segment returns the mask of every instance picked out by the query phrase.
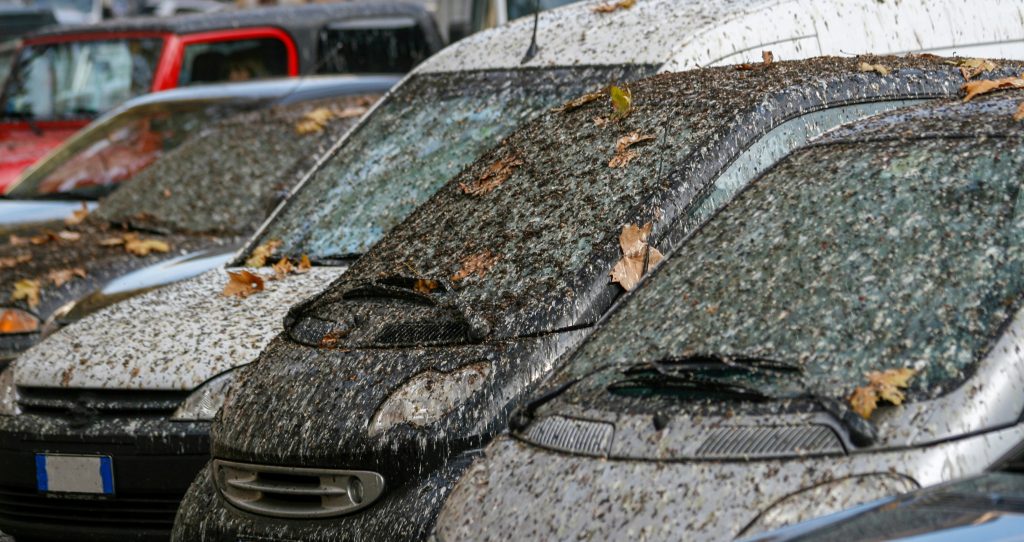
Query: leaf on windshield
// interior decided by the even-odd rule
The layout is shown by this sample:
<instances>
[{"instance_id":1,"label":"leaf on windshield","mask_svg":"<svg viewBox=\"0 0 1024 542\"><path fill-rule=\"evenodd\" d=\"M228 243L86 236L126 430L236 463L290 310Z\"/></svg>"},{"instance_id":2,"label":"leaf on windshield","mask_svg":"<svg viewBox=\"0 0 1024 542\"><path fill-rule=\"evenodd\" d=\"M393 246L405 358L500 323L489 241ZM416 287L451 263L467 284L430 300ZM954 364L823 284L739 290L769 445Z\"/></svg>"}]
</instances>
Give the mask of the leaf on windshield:
<instances>
[{"instance_id":1,"label":"leaf on windshield","mask_svg":"<svg viewBox=\"0 0 1024 542\"><path fill-rule=\"evenodd\" d=\"M86 218L89 213L89 210L87 204L82 201L80 209L72 212L72 214L65 218L64 223L68 226L74 226L79 224Z\"/></svg>"},{"instance_id":2,"label":"leaf on windshield","mask_svg":"<svg viewBox=\"0 0 1024 542\"><path fill-rule=\"evenodd\" d=\"M149 255L151 252L165 253L170 251L170 245L164 241L155 239L141 239L133 234L127 234L123 237L125 250L129 253L140 257Z\"/></svg>"},{"instance_id":3,"label":"leaf on windshield","mask_svg":"<svg viewBox=\"0 0 1024 542\"><path fill-rule=\"evenodd\" d=\"M273 275L270 279L273 280L280 280L284 278L295 271L295 267L287 257L280 259L278 262L272 265Z\"/></svg>"},{"instance_id":4,"label":"leaf on windshield","mask_svg":"<svg viewBox=\"0 0 1024 542\"><path fill-rule=\"evenodd\" d=\"M53 283L54 287L60 287L71 280L75 277L84 278L87 276L86 270L80 267L57 270L51 270L46 276L47 280Z\"/></svg>"},{"instance_id":5,"label":"leaf on windshield","mask_svg":"<svg viewBox=\"0 0 1024 542\"><path fill-rule=\"evenodd\" d=\"M13 301L25 300L30 308L35 309L40 304L40 281L32 279L22 279L14 283L11 299Z\"/></svg>"},{"instance_id":6,"label":"leaf on windshield","mask_svg":"<svg viewBox=\"0 0 1024 542\"><path fill-rule=\"evenodd\" d=\"M968 58L966 59L955 59L946 63L959 67L961 73L965 80L969 80L987 71L991 71L999 68L995 63L988 59Z\"/></svg>"},{"instance_id":7,"label":"leaf on windshield","mask_svg":"<svg viewBox=\"0 0 1024 542\"><path fill-rule=\"evenodd\" d=\"M552 109L552 112L566 112L571 111L600 98L604 95L604 90L585 94L579 97L573 99L565 103L558 107Z\"/></svg>"},{"instance_id":8,"label":"leaf on windshield","mask_svg":"<svg viewBox=\"0 0 1024 542\"><path fill-rule=\"evenodd\" d=\"M440 287L440 283L438 281L431 279L421 279L423 278L415 280L413 287L414 291L424 294L429 294Z\"/></svg>"},{"instance_id":9,"label":"leaf on windshield","mask_svg":"<svg viewBox=\"0 0 1024 542\"><path fill-rule=\"evenodd\" d=\"M460 268L456 273L452 275L451 280L456 282L467 278L475 274L479 278L483 278L488 271L492 268L499 258L499 256L494 254L488 249L483 251L463 258L460 262Z\"/></svg>"},{"instance_id":10,"label":"leaf on windshield","mask_svg":"<svg viewBox=\"0 0 1024 542\"><path fill-rule=\"evenodd\" d=\"M222 292L222 296L244 298L255 293L260 292L264 290L264 279L258 274L245 270L234 272L228 271L229 280Z\"/></svg>"},{"instance_id":11,"label":"leaf on windshield","mask_svg":"<svg viewBox=\"0 0 1024 542\"><path fill-rule=\"evenodd\" d=\"M853 410L863 418L868 419L876 408L879 400L884 400L894 405L901 405L905 397L901 390L907 388L909 381L918 371L906 368L890 369L882 372L876 371L869 372L864 375L868 380L868 384L855 389L849 398L849 402Z\"/></svg>"},{"instance_id":12,"label":"leaf on windshield","mask_svg":"<svg viewBox=\"0 0 1024 542\"><path fill-rule=\"evenodd\" d=\"M623 256L615 265L610 274L612 282L620 284L626 291L632 290L639 282L645 273L659 263L664 258L661 252L648 244L648 238L653 227L652 223L648 222L642 227L633 224L629 224L623 227L619 235L620 246Z\"/></svg>"},{"instance_id":13,"label":"leaf on windshield","mask_svg":"<svg viewBox=\"0 0 1024 542\"><path fill-rule=\"evenodd\" d=\"M460 182L459 187L464 194L475 196L480 196L489 193L498 187L511 177L514 169L522 165L523 161L517 154L513 153L502 158L492 164L477 178L468 184Z\"/></svg>"},{"instance_id":14,"label":"leaf on windshield","mask_svg":"<svg viewBox=\"0 0 1024 542\"><path fill-rule=\"evenodd\" d=\"M358 117L364 114L369 108L365 106L351 106L340 109L336 107L319 107L306 113L295 125L296 132L300 135L323 132L330 121L337 119L342 119Z\"/></svg>"},{"instance_id":15,"label":"leaf on windshield","mask_svg":"<svg viewBox=\"0 0 1024 542\"><path fill-rule=\"evenodd\" d=\"M1015 121L1019 121L1024 120L1024 102L1021 102L1018 106L1017 110L1014 114L1013 118Z\"/></svg>"},{"instance_id":16,"label":"leaf on windshield","mask_svg":"<svg viewBox=\"0 0 1024 542\"><path fill-rule=\"evenodd\" d=\"M619 168L625 166L638 156L637 152L630 149L635 145L657 139L652 135L642 135L638 132L631 132L617 141L615 148L615 154L608 164L608 168Z\"/></svg>"},{"instance_id":17,"label":"leaf on windshield","mask_svg":"<svg viewBox=\"0 0 1024 542\"><path fill-rule=\"evenodd\" d=\"M21 264L32 260L32 255L27 253L11 257L4 258L0 258L0 269L14 268Z\"/></svg>"},{"instance_id":18,"label":"leaf on windshield","mask_svg":"<svg viewBox=\"0 0 1024 542\"><path fill-rule=\"evenodd\" d=\"M874 72L880 74L878 75L886 76L890 74L891 70L887 67L881 64L872 64L865 62L861 62L859 65L859 71L864 72Z\"/></svg>"},{"instance_id":19,"label":"leaf on windshield","mask_svg":"<svg viewBox=\"0 0 1024 542\"><path fill-rule=\"evenodd\" d=\"M609 90L613 111L611 116L611 120L616 121L626 118L632 111L632 100L631 91L627 86L620 87L612 85Z\"/></svg>"},{"instance_id":20,"label":"leaf on windshield","mask_svg":"<svg viewBox=\"0 0 1024 542\"><path fill-rule=\"evenodd\" d=\"M762 51L762 63L760 64L745 63L737 65L735 69L739 71L747 71L769 67L774 61L774 54L770 51Z\"/></svg>"},{"instance_id":21,"label":"leaf on windshield","mask_svg":"<svg viewBox=\"0 0 1024 542\"><path fill-rule=\"evenodd\" d=\"M245 262L245 266L250 267L261 267L265 266L268 260L278 248L282 245L282 241L276 239L272 239L260 245L253 249L249 257Z\"/></svg>"},{"instance_id":22,"label":"leaf on windshield","mask_svg":"<svg viewBox=\"0 0 1024 542\"><path fill-rule=\"evenodd\" d=\"M592 11L596 13L610 13L622 9L628 9L634 6L637 0L618 0L614 2L606 2L593 7Z\"/></svg>"},{"instance_id":23,"label":"leaf on windshield","mask_svg":"<svg viewBox=\"0 0 1024 542\"><path fill-rule=\"evenodd\" d=\"M1024 88L1024 78L1018 77L1008 77L992 80L980 80L968 81L962 86L962 90L966 93L963 101L967 102L975 97L1001 89L1016 88Z\"/></svg>"}]
</instances>

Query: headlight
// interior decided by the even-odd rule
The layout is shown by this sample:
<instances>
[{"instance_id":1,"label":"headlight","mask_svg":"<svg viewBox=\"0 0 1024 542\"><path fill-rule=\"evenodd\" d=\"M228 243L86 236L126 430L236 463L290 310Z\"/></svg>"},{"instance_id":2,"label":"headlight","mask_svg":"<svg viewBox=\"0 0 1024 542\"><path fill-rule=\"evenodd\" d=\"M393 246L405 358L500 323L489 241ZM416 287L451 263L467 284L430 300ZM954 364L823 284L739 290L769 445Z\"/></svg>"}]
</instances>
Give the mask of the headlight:
<instances>
[{"instance_id":1,"label":"headlight","mask_svg":"<svg viewBox=\"0 0 1024 542\"><path fill-rule=\"evenodd\" d=\"M490 370L490 364L486 362L479 362L464 366L447 373L431 370L424 371L411 378L386 400L373 417L368 431L369 435L377 435L400 423L407 423L419 427L433 423L454 409L481 388Z\"/></svg>"},{"instance_id":2,"label":"headlight","mask_svg":"<svg viewBox=\"0 0 1024 542\"><path fill-rule=\"evenodd\" d=\"M0 415L4 415L11 416L20 414L20 410L17 402L17 392L14 380L14 370L13 365L10 365L0 373Z\"/></svg>"},{"instance_id":3,"label":"headlight","mask_svg":"<svg viewBox=\"0 0 1024 542\"><path fill-rule=\"evenodd\" d=\"M225 401L229 386L234 380L235 370L231 370L205 382L184 401L172 415L170 419L176 421L205 421L212 420Z\"/></svg>"},{"instance_id":4,"label":"headlight","mask_svg":"<svg viewBox=\"0 0 1024 542\"><path fill-rule=\"evenodd\" d=\"M27 312L19 309L7 308L9 309L0 309L0 334L6 334L27 333L34 332L39 330L40 323L39 319Z\"/></svg>"},{"instance_id":5,"label":"headlight","mask_svg":"<svg viewBox=\"0 0 1024 542\"><path fill-rule=\"evenodd\" d=\"M870 501L918 489L917 484L907 477L893 474L871 474L846 478L822 484L781 499L758 517L741 535L748 536L790 525L843 510Z\"/></svg>"}]
</instances>

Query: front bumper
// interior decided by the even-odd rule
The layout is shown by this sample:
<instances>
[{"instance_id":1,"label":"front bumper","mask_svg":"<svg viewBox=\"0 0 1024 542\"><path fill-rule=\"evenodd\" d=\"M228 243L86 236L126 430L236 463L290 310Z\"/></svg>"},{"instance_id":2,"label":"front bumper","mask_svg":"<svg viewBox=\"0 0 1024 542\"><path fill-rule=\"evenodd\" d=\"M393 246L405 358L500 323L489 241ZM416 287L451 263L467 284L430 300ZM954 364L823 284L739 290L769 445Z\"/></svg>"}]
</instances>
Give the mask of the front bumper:
<instances>
[{"instance_id":1,"label":"front bumper","mask_svg":"<svg viewBox=\"0 0 1024 542\"><path fill-rule=\"evenodd\" d=\"M210 464L202 470L183 500L174 527L171 541L190 542L289 542L300 540L307 542L361 540L386 541L408 541L425 539L431 530L441 505L458 478L479 454L474 451L459 456L440 469L424 473L416 479L397 483L389 480L382 496L368 507L347 515L321 519L286 519L262 516L245 512L231 505L219 493L212 478Z\"/></svg>"},{"instance_id":2,"label":"front bumper","mask_svg":"<svg viewBox=\"0 0 1024 542\"><path fill-rule=\"evenodd\" d=\"M0 531L12 535L18 540L42 539L56 541L138 541L167 539L178 505L189 484L208 459L209 439L209 422L171 422L163 418L102 417L88 422L73 424L59 416L20 415L0 417L0 511ZM46 493L37 490L36 453L111 456L115 492L111 496Z\"/></svg>"}]
</instances>

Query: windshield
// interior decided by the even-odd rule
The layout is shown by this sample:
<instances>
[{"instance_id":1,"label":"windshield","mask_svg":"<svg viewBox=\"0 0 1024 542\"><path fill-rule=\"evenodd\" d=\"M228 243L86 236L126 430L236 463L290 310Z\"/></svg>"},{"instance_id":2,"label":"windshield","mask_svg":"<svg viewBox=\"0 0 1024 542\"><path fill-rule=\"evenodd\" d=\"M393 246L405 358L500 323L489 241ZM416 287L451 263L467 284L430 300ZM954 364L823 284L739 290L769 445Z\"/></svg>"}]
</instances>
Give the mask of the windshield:
<instances>
[{"instance_id":1,"label":"windshield","mask_svg":"<svg viewBox=\"0 0 1024 542\"><path fill-rule=\"evenodd\" d=\"M277 218L268 225L257 245L273 240L281 240L280 253L293 257L308 254L315 262L359 255L452 177L524 121L565 100L613 81L641 76L648 68L607 67L603 68L570 68L423 74L415 75L392 94L293 198Z\"/></svg>"},{"instance_id":2,"label":"windshield","mask_svg":"<svg viewBox=\"0 0 1024 542\"><path fill-rule=\"evenodd\" d=\"M91 117L107 111L128 99L149 92L152 86L154 72L164 41L159 38L143 38L96 41L76 41L26 46L22 50L4 91L3 115L7 118L40 120Z\"/></svg>"},{"instance_id":3,"label":"windshield","mask_svg":"<svg viewBox=\"0 0 1024 542\"><path fill-rule=\"evenodd\" d=\"M191 134L201 129L211 121L254 106L253 101L214 101L196 100L185 102L153 103L131 109L81 131L46 158L9 190L8 197L21 199L47 197L94 199L109 193L119 184L130 179L155 161L166 152L178 146Z\"/></svg>"},{"instance_id":4,"label":"windshield","mask_svg":"<svg viewBox=\"0 0 1024 542\"><path fill-rule=\"evenodd\" d=\"M804 366L806 386L813 392L841 397L863 382L865 372L907 367L919 370L910 383L916 397L936 395L960 382L1016 307L1024 288L1024 201L1020 189L1024 147L1016 140L931 139L837 144L810 148L791 155L735 199L675 253L656 275L611 317L574 358L569 367L577 376L611 363L635 365L703 354L771 359ZM793 383L794 377L739 372L731 378L769 393Z\"/></svg>"},{"instance_id":5,"label":"windshield","mask_svg":"<svg viewBox=\"0 0 1024 542\"><path fill-rule=\"evenodd\" d=\"M279 106L238 115L205 129L136 177L133 182L106 198L92 215L109 222L126 223L136 227L194 233L251 234L266 217L278 201L333 142L352 126L378 95L338 97ZM324 111L344 111L348 113L325 122L319 129L301 129L307 114Z\"/></svg>"}]
</instances>

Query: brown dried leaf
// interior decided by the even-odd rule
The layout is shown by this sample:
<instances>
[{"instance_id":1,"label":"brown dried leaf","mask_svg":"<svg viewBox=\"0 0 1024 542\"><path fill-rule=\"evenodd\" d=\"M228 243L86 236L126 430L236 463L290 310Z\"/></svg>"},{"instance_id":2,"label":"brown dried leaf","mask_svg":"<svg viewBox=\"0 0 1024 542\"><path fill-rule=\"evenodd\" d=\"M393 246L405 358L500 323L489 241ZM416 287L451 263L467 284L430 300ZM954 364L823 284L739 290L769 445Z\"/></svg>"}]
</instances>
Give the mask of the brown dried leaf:
<instances>
[{"instance_id":1,"label":"brown dried leaf","mask_svg":"<svg viewBox=\"0 0 1024 542\"><path fill-rule=\"evenodd\" d=\"M628 9L634 6L637 0L618 0L614 2L607 2L593 7L592 11L596 13L610 13L622 9Z\"/></svg>"},{"instance_id":2,"label":"brown dried leaf","mask_svg":"<svg viewBox=\"0 0 1024 542\"><path fill-rule=\"evenodd\" d=\"M632 290L639 282L646 272L655 266L663 259L663 255L656 248L650 247L647 241L653 226L649 221L642 227L631 224L624 226L620 233L619 241L623 257L616 264L610 273L612 282L620 284L627 291Z\"/></svg>"},{"instance_id":3,"label":"brown dried leaf","mask_svg":"<svg viewBox=\"0 0 1024 542\"><path fill-rule=\"evenodd\" d=\"M307 254L302 254L300 258L299 264L295 271L297 273L305 273L309 271L312 267L311 261Z\"/></svg>"},{"instance_id":4,"label":"brown dried leaf","mask_svg":"<svg viewBox=\"0 0 1024 542\"><path fill-rule=\"evenodd\" d=\"M57 237L62 240L69 241L78 241L81 237L80 233L68 230L63 230L57 233Z\"/></svg>"},{"instance_id":5,"label":"brown dried leaf","mask_svg":"<svg viewBox=\"0 0 1024 542\"><path fill-rule=\"evenodd\" d=\"M130 237L127 234L124 239L124 247L127 252L140 257L149 255L152 252L167 253L170 249L170 245L164 241L153 239L139 239L135 236Z\"/></svg>"},{"instance_id":6,"label":"brown dried leaf","mask_svg":"<svg viewBox=\"0 0 1024 542\"><path fill-rule=\"evenodd\" d=\"M957 59L948 63L959 67L961 73L965 80L969 80L987 71L991 71L999 68L995 63L987 59L969 58L967 59Z\"/></svg>"},{"instance_id":7,"label":"brown dried leaf","mask_svg":"<svg viewBox=\"0 0 1024 542\"><path fill-rule=\"evenodd\" d=\"M604 95L604 91L597 91L582 95L569 101L558 107L552 109L552 112L566 112L571 111L600 98Z\"/></svg>"},{"instance_id":8,"label":"brown dried leaf","mask_svg":"<svg viewBox=\"0 0 1024 542\"><path fill-rule=\"evenodd\" d=\"M608 118L600 117L595 117L592 119L595 126L599 128L603 127L608 124L609 120Z\"/></svg>"},{"instance_id":9,"label":"brown dried leaf","mask_svg":"<svg viewBox=\"0 0 1024 542\"><path fill-rule=\"evenodd\" d=\"M120 246L125 244L125 237L111 237L109 238L102 239L97 243L101 246L109 247L116 246Z\"/></svg>"},{"instance_id":10,"label":"brown dried leaf","mask_svg":"<svg viewBox=\"0 0 1024 542\"><path fill-rule=\"evenodd\" d=\"M863 418L868 419L877 407L878 397L877 392L869 386L855 388L849 399L852 410Z\"/></svg>"},{"instance_id":11,"label":"brown dried leaf","mask_svg":"<svg viewBox=\"0 0 1024 542\"><path fill-rule=\"evenodd\" d=\"M87 276L86 271L80 267L57 270L52 270L46 275L47 280L51 281L55 287L60 287L71 280L75 277L84 278Z\"/></svg>"},{"instance_id":12,"label":"brown dried leaf","mask_svg":"<svg viewBox=\"0 0 1024 542\"><path fill-rule=\"evenodd\" d=\"M460 268L451 278L452 281L460 281L474 274L481 278L492 268L499 258L498 255L492 254L490 250L485 250L479 253L468 256L462 259L460 263Z\"/></svg>"},{"instance_id":13,"label":"brown dried leaf","mask_svg":"<svg viewBox=\"0 0 1024 542\"><path fill-rule=\"evenodd\" d=\"M505 182L512 174L515 168L523 164L523 160L516 154L510 154L490 165L480 176L467 185L467 184L459 182L459 188L463 193L474 196L481 196L491 192Z\"/></svg>"},{"instance_id":14,"label":"brown dried leaf","mask_svg":"<svg viewBox=\"0 0 1024 542\"><path fill-rule=\"evenodd\" d=\"M274 239L275 240L270 240L254 248L249 257L245 262L245 266L250 267L261 267L265 266L267 261L281 245L282 241Z\"/></svg>"},{"instance_id":15,"label":"brown dried leaf","mask_svg":"<svg viewBox=\"0 0 1024 542\"><path fill-rule=\"evenodd\" d=\"M859 65L859 71L864 72L874 72L880 74L878 75L886 76L890 74L891 70L887 67L881 64L872 64L865 62L861 62Z\"/></svg>"},{"instance_id":16,"label":"brown dried leaf","mask_svg":"<svg viewBox=\"0 0 1024 542\"><path fill-rule=\"evenodd\" d=\"M774 56L772 51L762 51L762 61L765 66L771 65L774 60Z\"/></svg>"},{"instance_id":17,"label":"brown dried leaf","mask_svg":"<svg viewBox=\"0 0 1024 542\"><path fill-rule=\"evenodd\" d=\"M32 260L32 254L21 254L16 256L4 258L0 258L0 269L13 268L21 264Z\"/></svg>"},{"instance_id":18,"label":"brown dried leaf","mask_svg":"<svg viewBox=\"0 0 1024 542\"><path fill-rule=\"evenodd\" d=\"M770 51L762 51L762 64L745 63L735 66L735 70L740 71L748 71L765 68L769 67L774 61L774 54Z\"/></svg>"},{"instance_id":19,"label":"brown dried leaf","mask_svg":"<svg viewBox=\"0 0 1024 542\"><path fill-rule=\"evenodd\" d=\"M877 406L878 400L884 400L894 405L901 405L905 397L901 389L905 389L909 384L910 379L918 372L914 369L906 368L898 368L880 372L874 371L865 374L869 384L855 389L849 400L850 404L854 411L865 419L869 418Z\"/></svg>"},{"instance_id":20,"label":"brown dried leaf","mask_svg":"<svg viewBox=\"0 0 1024 542\"><path fill-rule=\"evenodd\" d=\"M228 271L229 279L222 292L222 296L232 296L242 298L264 290L264 279L258 274L245 270L234 272Z\"/></svg>"},{"instance_id":21,"label":"brown dried leaf","mask_svg":"<svg viewBox=\"0 0 1024 542\"><path fill-rule=\"evenodd\" d=\"M431 279L417 279L414 283L414 291L424 294L429 294L440 287L440 283L438 281Z\"/></svg>"},{"instance_id":22,"label":"brown dried leaf","mask_svg":"<svg viewBox=\"0 0 1024 542\"><path fill-rule=\"evenodd\" d=\"M1014 114L1013 118L1015 121L1019 121L1024 120L1024 102L1021 102L1018 106L1017 110Z\"/></svg>"},{"instance_id":23,"label":"brown dried leaf","mask_svg":"<svg viewBox=\"0 0 1024 542\"><path fill-rule=\"evenodd\" d=\"M278 262L272 265L272 269L274 274L271 278L271 280L280 280L284 278L295 271L295 268L288 258L281 258Z\"/></svg>"},{"instance_id":24,"label":"brown dried leaf","mask_svg":"<svg viewBox=\"0 0 1024 542\"><path fill-rule=\"evenodd\" d=\"M22 279L14 283L11 298L12 301L25 300L30 308L35 309L40 304L40 281L32 279Z\"/></svg>"},{"instance_id":25,"label":"brown dried leaf","mask_svg":"<svg viewBox=\"0 0 1024 542\"><path fill-rule=\"evenodd\" d=\"M1024 78L1020 77L1008 77L994 80L978 80L966 82L961 88L966 94L962 101L967 102L980 95L986 94L997 90L1011 88L1024 88Z\"/></svg>"},{"instance_id":26,"label":"brown dried leaf","mask_svg":"<svg viewBox=\"0 0 1024 542\"><path fill-rule=\"evenodd\" d=\"M10 245L15 246L19 246L26 245L30 244L30 239L25 237L21 237L14 234L10 234L8 241Z\"/></svg>"},{"instance_id":27,"label":"brown dried leaf","mask_svg":"<svg viewBox=\"0 0 1024 542\"><path fill-rule=\"evenodd\" d=\"M32 245L42 245L47 243L58 239L57 235L49 231L44 232L44 233L30 237L29 240Z\"/></svg>"},{"instance_id":28,"label":"brown dried leaf","mask_svg":"<svg viewBox=\"0 0 1024 542\"><path fill-rule=\"evenodd\" d=\"M615 154L608 164L608 168L617 168L625 166L635 158L638 154L629 148L640 143L654 140L656 138L651 135L642 135L638 132L631 132L617 141L615 148Z\"/></svg>"},{"instance_id":29,"label":"brown dried leaf","mask_svg":"<svg viewBox=\"0 0 1024 542\"><path fill-rule=\"evenodd\" d=\"M74 226L79 224L86 218L89 213L88 207L86 203L82 201L80 210L73 211L71 215L65 218L64 223L68 226Z\"/></svg>"},{"instance_id":30,"label":"brown dried leaf","mask_svg":"<svg viewBox=\"0 0 1024 542\"><path fill-rule=\"evenodd\" d=\"M300 135L304 135L312 133L318 133L322 132L329 121L336 115L332 110L326 107L319 107L306 113L295 125L296 132Z\"/></svg>"}]
</instances>

